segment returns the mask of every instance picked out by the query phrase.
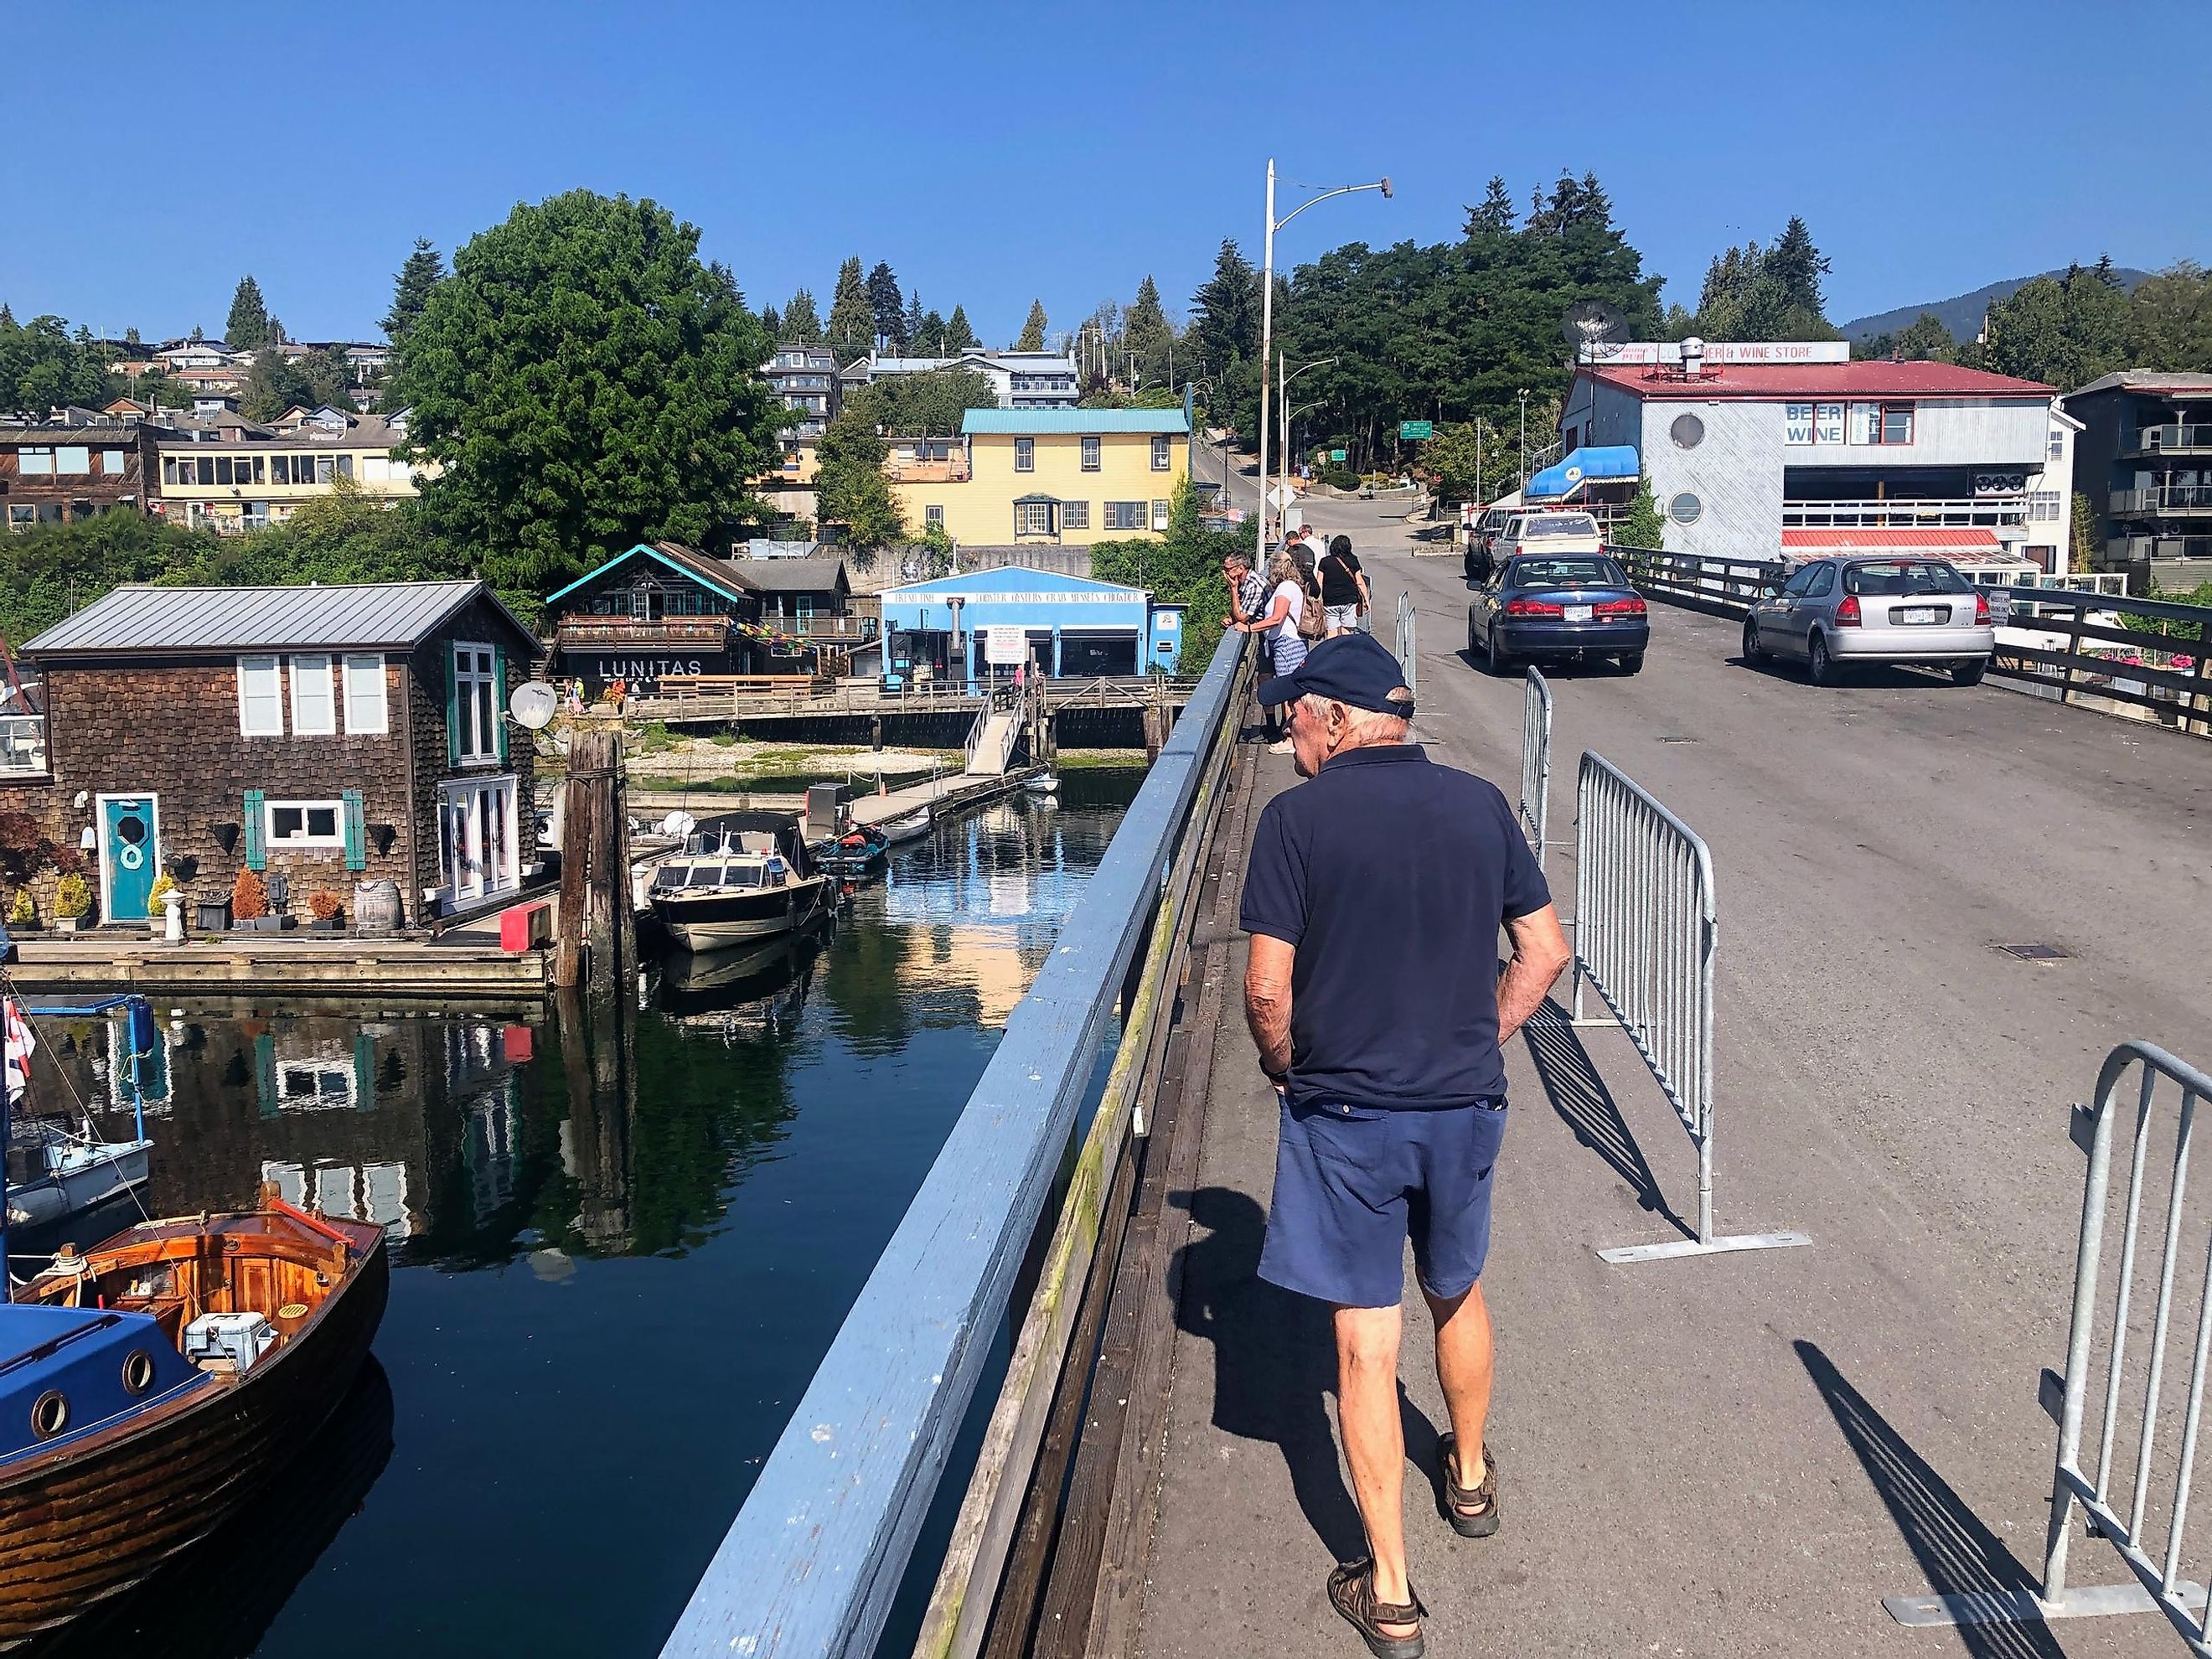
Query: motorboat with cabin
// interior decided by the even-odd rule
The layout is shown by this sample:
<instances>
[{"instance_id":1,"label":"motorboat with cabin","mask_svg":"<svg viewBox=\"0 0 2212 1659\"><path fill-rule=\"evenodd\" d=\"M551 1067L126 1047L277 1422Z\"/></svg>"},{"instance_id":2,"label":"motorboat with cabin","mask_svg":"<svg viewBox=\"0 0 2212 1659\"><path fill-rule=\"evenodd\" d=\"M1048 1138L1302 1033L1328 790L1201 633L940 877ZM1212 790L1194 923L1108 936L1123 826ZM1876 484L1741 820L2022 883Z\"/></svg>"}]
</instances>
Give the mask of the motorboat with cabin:
<instances>
[{"instance_id":1,"label":"motorboat with cabin","mask_svg":"<svg viewBox=\"0 0 2212 1659\"><path fill-rule=\"evenodd\" d=\"M653 915L678 944L696 952L786 933L808 925L830 903L830 878L817 871L793 818L771 812L732 812L700 821L686 836L682 850L665 857L653 869L647 896Z\"/></svg>"}]
</instances>

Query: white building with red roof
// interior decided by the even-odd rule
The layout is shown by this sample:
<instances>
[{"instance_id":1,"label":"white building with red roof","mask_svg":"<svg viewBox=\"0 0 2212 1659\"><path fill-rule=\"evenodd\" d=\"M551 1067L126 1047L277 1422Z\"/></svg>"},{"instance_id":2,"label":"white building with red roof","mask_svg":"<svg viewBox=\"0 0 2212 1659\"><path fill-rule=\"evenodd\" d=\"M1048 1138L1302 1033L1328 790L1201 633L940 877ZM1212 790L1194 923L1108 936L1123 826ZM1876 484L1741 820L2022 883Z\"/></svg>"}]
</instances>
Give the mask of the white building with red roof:
<instances>
[{"instance_id":1,"label":"white building with red roof","mask_svg":"<svg viewBox=\"0 0 2212 1659\"><path fill-rule=\"evenodd\" d=\"M2066 569L2074 437L2081 424L2059 409L2051 386L1943 363L1850 360L1844 342L1686 343L1600 345L1578 368L1560 420L1565 464L1578 448L1633 447L1664 514L1668 550L1717 558L1764 560L1846 550L1933 551L1961 562L2024 558L2053 573Z\"/></svg>"}]
</instances>

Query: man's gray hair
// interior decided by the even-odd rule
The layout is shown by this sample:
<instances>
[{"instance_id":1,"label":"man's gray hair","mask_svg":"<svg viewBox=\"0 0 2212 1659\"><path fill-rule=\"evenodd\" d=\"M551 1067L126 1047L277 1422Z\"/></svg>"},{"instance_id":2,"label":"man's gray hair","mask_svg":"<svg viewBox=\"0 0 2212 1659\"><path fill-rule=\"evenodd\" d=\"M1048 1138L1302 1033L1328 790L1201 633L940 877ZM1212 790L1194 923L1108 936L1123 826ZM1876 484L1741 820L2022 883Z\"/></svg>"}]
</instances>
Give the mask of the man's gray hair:
<instances>
[{"instance_id":1,"label":"man's gray hair","mask_svg":"<svg viewBox=\"0 0 2212 1659\"><path fill-rule=\"evenodd\" d=\"M1318 722L1325 722L1330 708L1341 709L1349 739L1356 744L1404 743L1410 732L1410 715L1392 714L1343 703L1310 691L1299 697L1310 716ZM1387 701L1411 705L1413 700L1411 691L1401 686L1389 693Z\"/></svg>"}]
</instances>

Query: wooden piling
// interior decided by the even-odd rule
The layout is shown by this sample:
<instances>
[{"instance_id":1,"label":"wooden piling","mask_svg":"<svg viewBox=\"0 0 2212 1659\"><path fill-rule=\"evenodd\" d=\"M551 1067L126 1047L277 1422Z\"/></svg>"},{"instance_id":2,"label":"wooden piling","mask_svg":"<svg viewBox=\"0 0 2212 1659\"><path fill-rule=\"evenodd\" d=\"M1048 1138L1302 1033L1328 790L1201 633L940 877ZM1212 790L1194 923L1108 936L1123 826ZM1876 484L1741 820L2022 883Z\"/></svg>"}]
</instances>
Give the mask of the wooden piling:
<instances>
[{"instance_id":1,"label":"wooden piling","mask_svg":"<svg viewBox=\"0 0 2212 1659\"><path fill-rule=\"evenodd\" d=\"M569 775L562 793L561 887L554 982L562 987L583 984L587 975L595 991L615 990L634 963L635 923L630 900L627 818L622 770L622 738L617 728L578 730L571 740Z\"/></svg>"}]
</instances>

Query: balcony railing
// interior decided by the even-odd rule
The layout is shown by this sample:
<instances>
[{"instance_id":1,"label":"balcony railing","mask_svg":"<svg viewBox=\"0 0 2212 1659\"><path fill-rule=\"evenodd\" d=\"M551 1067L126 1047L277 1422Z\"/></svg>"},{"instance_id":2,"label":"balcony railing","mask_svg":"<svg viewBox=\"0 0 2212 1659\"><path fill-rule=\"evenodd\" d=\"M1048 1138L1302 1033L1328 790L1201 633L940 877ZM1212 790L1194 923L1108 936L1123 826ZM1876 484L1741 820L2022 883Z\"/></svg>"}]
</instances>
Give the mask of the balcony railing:
<instances>
[{"instance_id":1,"label":"balcony railing","mask_svg":"<svg viewBox=\"0 0 2212 1659\"><path fill-rule=\"evenodd\" d=\"M17 714L0 717L0 776L43 775L49 771L46 724L44 715Z\"/></svg>"},{"instance_id":2,"label":"balcony railing","mask_svg":"<svg viewBox=\"0 0 2212 1659\"><path fill-rule=\"evenodd\" d=\"M921 483L963 483L970 479L970 465L964 456L946 460L890 462L887 467L888 475L895 482Z\"/></svg>"},{"instance_id":3,"label":"balcony railing","mask_svg":"<svg viewBox=\"0 0 2212 1659\"><path fill-rule=\"evenodd\" d=\"M879 628L878 617L849 613L836 615L816 615L800 617L787 617L770 611L761 617L762 626L811 640L854 643L875 638Z\"/></svg>"},{"instance_id":4,"label":"balcony railing","mask_svg":"<svg viewBox=\"0 0 2212 1659\"><path fill-rule=\"evenodd\" d=\"M2172 485L2112 492L2108 510L2116 514L2212 514L2212 485Z\"/></svg>"},{"instance_id":5,"label":"balcony railing","mask_svg":"<svg viewBox=\"0 0 2212 1659\"><path fill-rule=\"evenodd\" d=\"M556 626L556 641L563 646L617 645L706 646L719 649L727 646L731 624L728 617L665 617L653 620L622 617L574 616L562 617Z\"/></svg>"},{"instance_id":6,"label":"balcony railing","mask_svg":"<svg viewBox=\"0 0 2212 1659\"><path fill-rule=\"evenodd\" d=\"M1790 528L1980 527L2002 528L2025 526L2030 516L2030 498L2023 495L1918 500L1891 499L1784 501L1782 511L1784 526Z\"/></svg>"},{"instance_id":7,"label":"balcony railing","mask_svg":"<svg viewBox=\"0 0 2212 1659\"><path fill-rule=\"evenodd\" d=\"M2142 428L2128 453L2212 453L2212 424L2174 423Z\"/></svg>"}]
</instances>

